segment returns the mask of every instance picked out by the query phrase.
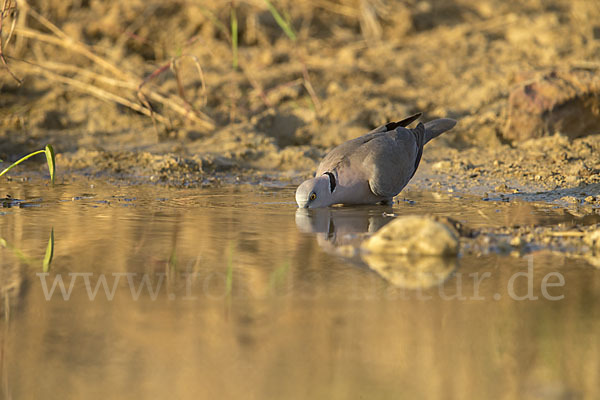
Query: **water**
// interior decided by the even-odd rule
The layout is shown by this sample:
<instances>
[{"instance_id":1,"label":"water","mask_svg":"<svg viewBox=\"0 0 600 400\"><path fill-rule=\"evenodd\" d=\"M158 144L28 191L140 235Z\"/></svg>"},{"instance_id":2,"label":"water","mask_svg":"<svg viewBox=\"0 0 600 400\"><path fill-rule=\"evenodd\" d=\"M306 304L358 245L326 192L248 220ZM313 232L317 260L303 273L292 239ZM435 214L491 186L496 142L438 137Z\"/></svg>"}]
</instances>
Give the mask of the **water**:
<instances>
[{"instance_id":1,"label":"water","mask_svg":"<svg viewBox=\"0 0 600 400\"><path fill-rule=\"evenodd\" d=\"M396 215L432 213L457 219L473 227L534 224L544 225L577 220L562 209L521 203L487 202L432 193L406 192L409 200L390 208L380 206L343 208L310 213L296 210L292 188L229 187L206 190L178 190L152 186L116 186L98 182L78 181L53 188L27 183L2 183L0 195L12 195L0 210L0 235L13 250L0 247L2 311L1 367L2 397L7 399L124 398L364 399L600 398L600 350L600 271L578 260L545 253L519 258L492 254L484 257L464 256L456 260L407 259L396 261L369 259L354 249L366 231L374 231ZM42 262L52 229L55 240L53 261L49 273L42 273ZM57 281L62 278L65 295Z\"/></svg>"}]
</instances>

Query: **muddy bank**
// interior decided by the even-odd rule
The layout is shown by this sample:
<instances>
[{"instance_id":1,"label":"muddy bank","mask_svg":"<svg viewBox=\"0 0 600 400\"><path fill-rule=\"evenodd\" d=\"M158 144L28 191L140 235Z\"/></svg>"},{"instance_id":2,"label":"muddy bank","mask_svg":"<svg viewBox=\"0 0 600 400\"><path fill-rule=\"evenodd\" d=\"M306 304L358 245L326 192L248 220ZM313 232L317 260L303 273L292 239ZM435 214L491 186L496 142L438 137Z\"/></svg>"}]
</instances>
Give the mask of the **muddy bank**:
<instances>
[{"instance_id":1,"label":"muddy bank","mask_svg":"<svg viewBox=\"0 0 600 400\"><path fill-rule=\"evenodd\" d=\"M567 207L581 214L600 210L600 145L600 136L596 135L574 140L559 136L531 139L514 147L504 144L489 148L473 147L462 150L447 147L442 139L427 146L419 171L408 186L413 188L461 194L479 195L483 200L548 202ZM195 153L190 148L176 153L155 154L148 152L119 152L79 150L72 154L58 156L58 164L63 170L95 176L116 178L137 183L156 182L179 187L217 184L270 182L275 180L290 184L296 184L313 174L325 150L309 146L297 146L280 149L269 140L262 140L253 135L240 136L232 142L209 139L202 144L197 143L198 149L216 147L218 151L207 153Z\"/></svg>"},{"instance_id":2,"label":"muddy bank","mask_svg":"<svg viewBox=\"0 0 600 400\"><path fill-rule=\"evenodd\" d=\"M555 203L564 206L586 208L598 208L600 204L600 160L597 156L600 150L600 136L596 135L571 141L563 136L554 136L529 140L512 147L508 145L499 145L493 148L483 148L475 147L461 151L436 145L429 148L425 158L428 162L422 172L420 181L427 187L444 191L480 194L484 200L496 200L509 201L515 199ZM426 177L429 172L432 176Z\"/></svg>"},{"instance_id":3,"label":"muddy bank","mask_svg":"<svg viewBox=\"0 0 600 400\"><path fill-rule=\"evenodd\" d=\"M11 73L23 82L19 84L8 72L0 75L0 158L9 161L51 142L57 151L60 175L81 174L132 182L159 182L182 187L237 182L298 182L311 174L327 149L377 126L415 112L424 112L424 120L446 116L460 120L456 128L429 145L413 185L418 188L476 194L492 199L522 199L596 208L600 203L600 168L597 123L600 56L599 7L589 1L514 2L457 0L392 3L363 1L307 2L281 2L277 4L296 40L283 30L263 2L236 2L239 49L232 51L231 4L201 5L178 2L36 2L20 5L14 14L4 16L7 21L17 20L14 39L5 48Z\"/></svg>"}]
</instances>

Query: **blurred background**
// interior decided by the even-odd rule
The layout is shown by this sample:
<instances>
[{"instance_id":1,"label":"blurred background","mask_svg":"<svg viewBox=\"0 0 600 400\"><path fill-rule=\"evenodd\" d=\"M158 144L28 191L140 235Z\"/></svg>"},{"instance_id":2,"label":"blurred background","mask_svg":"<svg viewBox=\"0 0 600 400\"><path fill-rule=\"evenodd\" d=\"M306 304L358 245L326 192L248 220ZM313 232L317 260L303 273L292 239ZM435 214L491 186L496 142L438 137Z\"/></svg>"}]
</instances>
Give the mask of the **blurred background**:
<instances>
[{"instance_id":1,"label":"blurred background","mask_svg":"<svg viewBox=\"0 0 600 400\"><path fill-rule=\"evenodd\" d=\"M397 120L413 112L425 112L425 119L447 116L461 120L457 129L441 138L438 145L460 149L479 146L487 148L557 133L573 138L599 132L600 3L593 1L405 0L355 0L115 1L39 1L3 0L2 49L5 65L0 77L0 158L8 160L52 142L60 155L59 165L67 169L107 167L102 161L121 153L116 171L149 167L159 171L165 158L152 158L151 154L172 154L199 158L193 168L223 170L252 167L259 170L310 171L323 154L323 150L389 121Z\"/></svg>"},{"instance_id":2,"label":"blurred background","mask_svg":"<svg viewBox=\"0 0 600 400\"><path fill-rule=\"evenodd\" d=\"M600 105L600 2L592 0L405 0L247 0L223 1L129 0L1 0L0 157L3 166L51 143L57 152L57 185L27 179L33 167L48 174L42 155L1 176L0 240L0 397L5 398L178 398L497 398L566 399L599 397L599 288L600 232ZM459 119L457 127L428 144L418 173L393 209L394 213L435 213L480 230L481 241L466 246L462 237L462 255L443 270L441 286L423 290L433 298L425 302L387 277L335 252L335 226L341 239L344 219L316 221L327 229L312 235L295 222L294 187L334 145L416 112L424 112L423 121L443 116ZM115 301L90 301L81 282L70 301L44 298L39 273L49 247L54 255L48 279L77 272L100 274L125 273L166 277L158 302L145 295L137 302L124 282L118 286ZM514 275L528 269L527 252L535 256L537 294L544 274L558 270L565 276L564 301L513 301L503 292ZM462 291L474 293L471 272L488 274L479 299L451 297ZM223 277L210 289L227 291L227 298L215 300L201 283L211 276ZM188 272L199 273L203 280L194 281L196 300L184 300ZM382 209L347 218L366 230ZM169 183L175 185L130 185L136 181ZM219 181L254 184L222 187ZM193 191L192 186L215 186Z\"/></svg>"}]
</instances>

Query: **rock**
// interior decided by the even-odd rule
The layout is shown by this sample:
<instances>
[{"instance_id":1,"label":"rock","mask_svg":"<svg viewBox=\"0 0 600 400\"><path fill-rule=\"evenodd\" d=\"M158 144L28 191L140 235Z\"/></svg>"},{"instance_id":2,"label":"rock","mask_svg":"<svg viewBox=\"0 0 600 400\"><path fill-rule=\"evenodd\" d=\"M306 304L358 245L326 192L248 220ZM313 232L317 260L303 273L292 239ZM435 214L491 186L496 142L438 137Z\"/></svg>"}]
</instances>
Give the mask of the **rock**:
<instances>
[{"instance_id":1,"label":"rock","mask_svg":"<svg viewBox=\"0 0 600 400\"><path fill-rule=\"evenodd\" d=\"M567 175L565 178L565 183L568 184L574 184L578 183L581 179L578 176L574 175Z\"/></svg>"},{"instance_id":2,"label":"rock","mask_svg":"<svg viewBox=\"0 0 600 400\"><path fill-rule=\"evenodd\" d=\"M553 134L558 132L571 138L575 138L600 132L600 78L589 72L583 71L553 71L547 74L522 84L510 93L508 101L508 120L503 133L504 138L513 141L521 141Z\"/></svg>"},{"instance_id":3,"label":"rock","mask_svg":"<svg viewBox=\"0 0 600 400\"><path fill-rule=\"evenodd\" d=\"M515 236L510 240L509 244L514 247L520 247L522 244L522 240L520 236Z\"/></svg>"},{"instance_id":4,"label":"rock","mask_svg":"<svg viewBox=\"0 0 600 400\"><path fill-rule=\"evenodd\" d=\"M443 161L439 161L433 164L431 168L435 171L439 171L446 172L450 170L452 165L450 161L446 160L441 160Z\"/></svg>"},{"instance_id":5,"label":"rock","mask_svg":"<svg viewBox=\"0 0 600 400\"><path fill-rule=\"evenodd\" d=\"M600 269L600 257L599 257L592 255L587 255L585 258L588 263L595 267Z\"/></svg>"},{"instance_id":6,"label":"rock","mask_svg":"<svg viewBox=\"0 0 600 400\"><path fill-rule=\"evenodd\" d=\"M415 216L406 216L397 218L393 221L385 226L364 242L361 247L366 251L373 253L415 255L449 256L458 254L459 246L459 240L453 228L448 226L429 217Z\"/></svg>"},{"instance_id":7,"label":"rock","mask_svg":"<svg viewBox=\"0 0 600 400\"><path fill-rule=\"evenodd\" d=\"M600 253L600 229L596 229L596 230L590 232L584 236L584 242L598 253Z\"/></svg>"},{"instance_id":8,"label":"rock","mask_svg":"<svg viewBox=\"0 0 600 400\"><path fill-rule=\"evenodd\" d=\"M570 204L579 204L580 202L580 201L577 197L568 195L566 196L564 196L559 199L561 201Z\"/></svg>"},{"instance_id":9,"label":"rock","mask_svg":"<svg viewBox=\"0 0 600 400\"><path fill-rule=\"evenodd\" d=\"M458 237L467 237L471 238L476 235L476 231L475 231L461 222L449 217L441 216L431 216L433 220L443 224L450 228L454 234Z\"/></svg>"},{"instance_id":10,"label":"rock","mask_svg":"<svg viewBox=\"0 0 600 400\"><path fill-rule=\"evenodd\" d=\"M509 187L505 184L504 183L499 185L494 188L494 191L497 192L507 193L511 191Z\"/></svg>"}]
</instances>

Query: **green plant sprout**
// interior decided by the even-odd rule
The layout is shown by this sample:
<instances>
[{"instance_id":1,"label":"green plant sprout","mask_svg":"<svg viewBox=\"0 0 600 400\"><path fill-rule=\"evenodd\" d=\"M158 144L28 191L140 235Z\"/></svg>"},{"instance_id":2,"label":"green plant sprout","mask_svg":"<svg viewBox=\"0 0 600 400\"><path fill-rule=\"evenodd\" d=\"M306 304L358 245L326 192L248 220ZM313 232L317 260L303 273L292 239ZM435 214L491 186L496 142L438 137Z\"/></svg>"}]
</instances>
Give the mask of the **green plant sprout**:
<instances>
[{"instance_id":1,"label":"green plant sprout","mask_svg":"<svg viewBox=\"0 0 600 400\"><path fill-rule=\"evenodd\" d=\"M275 292L278 287L283 283L286 278L291 264L290 260L286 260L283 264L273 271L270 275L269 281L269 285L271 292Z\"/></svg>"},{"instance_id":2,"label":"green plant sprout","mask_svg":"<svg viewBox=\"0 0 600 400\"><path fill-rule=\"evenodd\" d=\"M0 237L0 246L8 250L13 252L13 254L23 262L32 266L35 266L39 265L39 260L36 260L25 255L22 251L6 241L5 239ZM52 228L50 236L44 257L42 261L42 272L48 272L50 268L53 259L54 251L54 229Z\"/></svg>"},{"instance_id":3,"label":"green plant sprout","mask_svg":"<svg viewBox=\"0 0 600 400\"><path fill-rule=\"evenodd\" d=\"M235 5L232 4L231 11L231 40L232 46L233 66L234 71L238 68L238 24Z\"/></svg>"},{"instance_id":4,"label":"green plant sprout","mask_svg":"<svg viewBox=\"0 0 600 400\"><path fill-rule=\"evenodd\" d=\"M54 229L52 228L46 251L43 261L43 272L48 272L53 258L54 250Z\"/></svg>"},{"instance_id":5,"label":"green plant sprout","mask_svg":"<svg viewBox=\"0 0 600 400\"><path fill-rule=\"evenodd\" d=\"M233 242L230 242L229 245L227 261L226 284L226 296L229 298L231 295L232 288L233 284L233 260L234 246Z\"/></svg>"},{"instance_id":6,"label":"green plant sprout","mask_svg":"<svg viewBox=\"0 0 600 400\"><path fill-rule=\"evenodd\" d=\"M16 166L28 159L38 154L45 153L49 171L51 183L54 184L55 176L55 153L52 145L48 144L44 149L33 152L23 157L6 168L0 172L0 177Z\"/></svg>"},{"instance_id":7,"label":"green plant sprout","mask_svg":"<svg viewBox=\"0 0 600 400\"><path fill-rule=\"evenodd\" d=\"M23 262L28 264L32 264L34 263L32 259L28 257L20 250L9 243L4 239L0 237L0 247L2 247L13 252L13 254Z\"/></svg>"},{"instance_id":8,"label":"green plant sprout","mask_svg":"<svg viewBox=\"0 0 600 400\"><path fill-rule=\"evenodd\" d=\"M270 0L264 0L270 12L274 18L276 22L289 38L290 40L295 41L297 37L289 23L284 19L275 7Z\"/></svg>"},{"instance_id":9,"label":"green plant sprout","mask_svg":"<svg viewBox=\"0 0 600 400\"><path fill-rule=\"evenodd\" d=\"M235 71L238 67L239 63L238 58L238 35L238 21L236 11L235 3L231 2L230 23L231 26L230 33L232 52L232 59L233 57L232 66ZM282 16L277 9L271 2L270 0L264 0L264 1L273 17L278 25L288 37L291 41L296 41L297 37L292 27ZM224 26L220 23L219 29L224 30ZM210 19L216 23L219 21L214 18Z\"/></svg>"}]
</instances>

